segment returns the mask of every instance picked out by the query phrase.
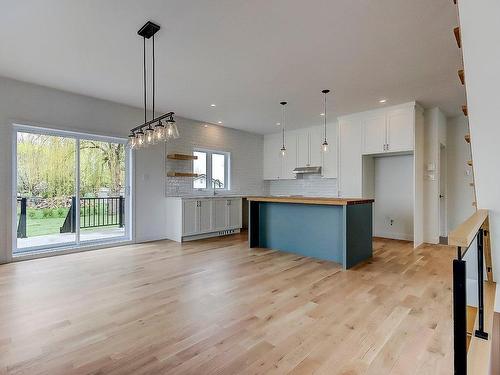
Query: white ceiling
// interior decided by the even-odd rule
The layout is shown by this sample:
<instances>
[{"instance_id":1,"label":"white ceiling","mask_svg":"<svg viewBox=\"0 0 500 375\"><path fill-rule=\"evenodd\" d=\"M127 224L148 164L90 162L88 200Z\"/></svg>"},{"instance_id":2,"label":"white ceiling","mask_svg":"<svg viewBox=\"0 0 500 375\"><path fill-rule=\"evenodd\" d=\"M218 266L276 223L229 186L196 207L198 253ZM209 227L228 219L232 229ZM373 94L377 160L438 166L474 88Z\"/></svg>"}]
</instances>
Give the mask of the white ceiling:
<instances>
[{"instance_id":1,"label":"white ceiling","mask_svg":"<svg viewBox=\"0 0 500 375\"><path fill-rule=\"evenodd\" d=\"M460 65L460 55L453 38L452 28L457 24L455 8L449 0L164 0L26 0L20 1L0 0L0 75L140 107L142 103L142 40L135 32L149 19L163 26L156 38L157 66L157 107L164 111L171 110L184 117L215 123L222 120L225 126L261 133L275 132L280 118L280 100L288 100L287 126L294 128L321 123L322 102L321 89L328 88L334 92L330 94L331 110L338 115L379 107L379 98L388 98L387 105L417 100L425 107L439 106L449 115L457 114L464 99L464 90L459 84L456 72Z\"/></svg>"}]
</instances>

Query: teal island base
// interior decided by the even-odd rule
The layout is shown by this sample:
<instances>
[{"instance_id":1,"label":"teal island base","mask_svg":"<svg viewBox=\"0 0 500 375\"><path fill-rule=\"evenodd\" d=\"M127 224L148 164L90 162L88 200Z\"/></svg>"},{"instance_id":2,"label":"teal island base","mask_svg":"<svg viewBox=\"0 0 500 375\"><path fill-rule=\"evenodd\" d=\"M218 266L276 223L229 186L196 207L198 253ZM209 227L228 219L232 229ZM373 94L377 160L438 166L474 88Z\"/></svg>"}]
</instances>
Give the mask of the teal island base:
<instances>
[{"instance_id":1,"label":"teal island base","mask_svg":"<svg viewBox=\"0 0 500 375\"><path fill-rule=\"evenodd\" d=\"M251 248L257 247L274 249L335 262L342 264L344 269L348 269L372 257L372 200L325 200L319 200L320 203L307 203L309 199L313 202L318 202L318 199L309 198L301 198L298 204L295 200L287 201L281 197L276 201L269 197L255 197L249 199L249 244ZM332 201L338 204L327 203Z\"/></svg>"}]
</instances>

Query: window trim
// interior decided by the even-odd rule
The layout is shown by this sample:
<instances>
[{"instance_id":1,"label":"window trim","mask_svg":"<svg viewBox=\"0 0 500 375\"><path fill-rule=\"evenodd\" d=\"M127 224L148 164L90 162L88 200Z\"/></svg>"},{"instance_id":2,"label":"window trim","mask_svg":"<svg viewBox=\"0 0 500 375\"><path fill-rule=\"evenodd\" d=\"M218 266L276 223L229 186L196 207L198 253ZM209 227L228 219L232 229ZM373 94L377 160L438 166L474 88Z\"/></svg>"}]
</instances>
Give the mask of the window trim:
<instances>
[{"instance_id":1,"label":"window trim","mask_svg":"<svg viewBox=\"0 0 500 375\"><path fill-rule=\"evenodd\" d=\"M193 180L192 188L199 191L231 191L231 185L230 179L231 175L230 173L231 159L231 153L227 151L221 150L217 150L202 148L195 147L192 151L192 155L195 152L201 152L206 154L206 188L195 188ZM225 164L224 172L225 186L224 188L218 188L212 187L212 184L208 182L212 180L212 154L222 155L224 156ZM194 162L193 164L192 169L194 173Z\"/></svg>"}]
</instances>

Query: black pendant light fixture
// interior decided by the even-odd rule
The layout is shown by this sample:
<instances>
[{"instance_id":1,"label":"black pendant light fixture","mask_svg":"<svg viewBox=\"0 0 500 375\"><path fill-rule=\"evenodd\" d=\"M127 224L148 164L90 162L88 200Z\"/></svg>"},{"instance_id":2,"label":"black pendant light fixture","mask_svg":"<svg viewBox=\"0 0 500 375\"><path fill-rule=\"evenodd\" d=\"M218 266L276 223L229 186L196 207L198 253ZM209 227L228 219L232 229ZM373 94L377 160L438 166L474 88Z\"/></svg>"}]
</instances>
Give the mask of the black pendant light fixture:
<instances>
[{"instance_id":1,"label":"black pendant light fixture","mask_svg":"<svg viewBox=\"0 0 500 375\"><path fill-rule=\"evenodd\" d=\"M287 103L288 102L283 101L279 103L282 105L282 123L281 121L282 127L282 146L280 150L281 155L283 158L286 154L285 135L285 119L286 121L285 114L285 107Z\"/></svg>"},{"instance_id":2,"label":"black pendant light fixture","mask_svg":"<svg viewBox=\"0 0 500 375\"><path fill-rule=\"evenodd\" d=\"M328 152L329 146L327 139L327 94L331 91L327 89L321 91L324 95L324 113L323 111L324 117L324 137L323 142L321 146L322 151L324 152Z\"/></svg>"},{"instance_id":3,"label":"black pendant light fixture","mask_svg":"<svg viewBox=\"0 0 500 375\"><path fill-rule=\"evenodd\" d=\"M174 116L174 112L169 112L155 118L155 44L154 35L160 30L160 26L150 21L149 21L138 31L138 35L143 38L143 68L144 102L144 123L132 129L129 138L129 145L131 149L137 149L163 141L167 141L170 139L175 139L179 137L179 132L175 123ZM152 118L149 122L147 119L147 85L146 54L146 39L152 38ZM161 122L166 119L166 126Z\"/></svg>"}]
</instances>

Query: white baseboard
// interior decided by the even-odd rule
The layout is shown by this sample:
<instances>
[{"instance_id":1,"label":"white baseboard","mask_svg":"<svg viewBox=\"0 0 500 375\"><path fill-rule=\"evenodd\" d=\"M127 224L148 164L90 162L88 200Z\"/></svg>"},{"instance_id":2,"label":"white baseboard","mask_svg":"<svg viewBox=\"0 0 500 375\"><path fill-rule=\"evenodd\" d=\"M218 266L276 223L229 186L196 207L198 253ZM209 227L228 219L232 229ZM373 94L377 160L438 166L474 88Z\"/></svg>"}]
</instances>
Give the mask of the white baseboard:
<instances>
[{"instance_id":1,"label":"white baseboard","mask_svg":"<svg viewBox=\"0 0 500 375\"><path fill-rule=\"evenodd\" d=\"M378 232L373 234L375 237L379 237L391 239L400 240L413 241L413 234L402 233L386 232Z\"/></svg>"}]
</instances>

